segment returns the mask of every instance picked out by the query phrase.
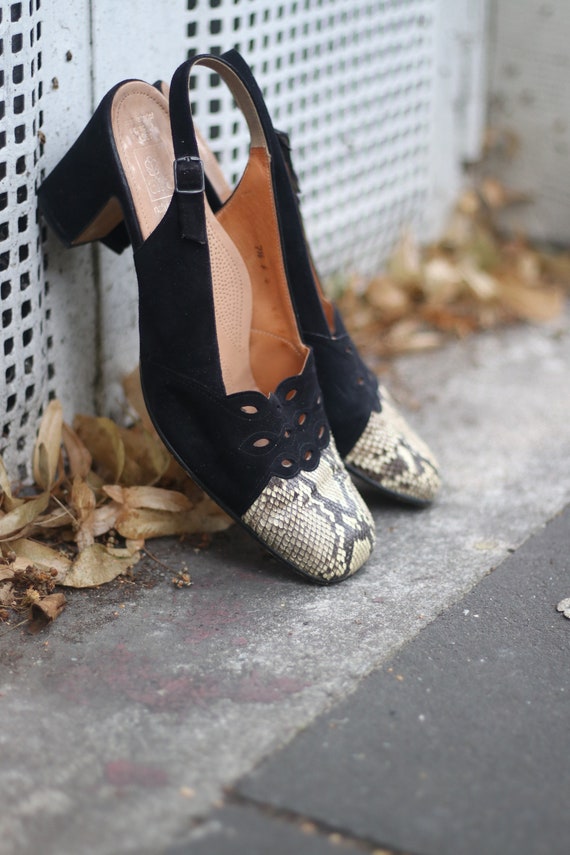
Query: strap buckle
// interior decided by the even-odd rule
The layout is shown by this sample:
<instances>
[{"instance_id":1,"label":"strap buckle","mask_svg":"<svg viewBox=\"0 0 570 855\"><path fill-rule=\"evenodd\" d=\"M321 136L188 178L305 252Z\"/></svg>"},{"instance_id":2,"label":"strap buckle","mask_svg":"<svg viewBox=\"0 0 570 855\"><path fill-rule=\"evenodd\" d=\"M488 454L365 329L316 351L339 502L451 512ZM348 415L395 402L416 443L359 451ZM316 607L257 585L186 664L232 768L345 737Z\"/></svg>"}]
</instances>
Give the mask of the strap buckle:
<instances>
[{"instance_id":1,"label":"strap buckle","mask_svg":"<svg viewBox=\"0 0 570 855\"><path fill-rule=\"evenodd\" d=\"M205 189L205 174L203 162L199 157L193 156L185 156L176 159L173 163L175 191L180 194L193 194L202 193Z\"/></svg>"}]
</instances>

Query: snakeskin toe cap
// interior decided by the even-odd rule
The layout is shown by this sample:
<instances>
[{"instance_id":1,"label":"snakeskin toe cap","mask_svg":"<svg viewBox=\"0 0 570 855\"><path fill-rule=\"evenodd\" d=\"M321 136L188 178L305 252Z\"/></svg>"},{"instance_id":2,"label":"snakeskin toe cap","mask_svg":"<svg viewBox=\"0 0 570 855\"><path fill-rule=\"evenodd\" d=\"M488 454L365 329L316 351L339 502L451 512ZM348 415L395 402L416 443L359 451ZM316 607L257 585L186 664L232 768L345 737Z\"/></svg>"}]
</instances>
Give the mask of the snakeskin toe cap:
<instances>
[{"instance_id":1,"label":"snakeskin toe cap","mask_svg":"<svg viewBox=\"0 0 570 855\"><path fill-rule=\"evenodd\" d=\"M397 498L417 504L427 504L435 498L441 483L436 459L428 447L410 427L394 405L386 391L381 389L382 408L380 412L373 411L362 434L344 460L348 468L385 493Z\"/></svg>"},{"instance_id":2,"label":"snakeskin toe cap","mask_svg":"<svg viewBox=\"0 0 570 855\"><path fill-rule=\"evenodd\" d=\"M303 471L289 480L274 475L267 485L242 518L243 522L278 556L299 572L321 583L340 581L356 572L370 556L375 542L374 522L366 505L352 483L331 438L329 446L322 451L318 467L311 471Z\"/></svg>"}]
</instances>

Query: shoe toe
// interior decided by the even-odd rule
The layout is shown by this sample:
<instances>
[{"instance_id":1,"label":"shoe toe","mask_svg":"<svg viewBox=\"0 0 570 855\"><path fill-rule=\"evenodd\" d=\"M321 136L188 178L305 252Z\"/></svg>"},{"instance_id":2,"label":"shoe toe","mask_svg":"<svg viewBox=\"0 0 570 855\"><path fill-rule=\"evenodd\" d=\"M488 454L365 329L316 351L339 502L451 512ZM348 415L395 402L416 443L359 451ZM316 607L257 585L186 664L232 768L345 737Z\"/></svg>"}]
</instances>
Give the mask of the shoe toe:
<instances>
[{"instance_id":1,"label":"shoe toe","mask_svg":"<svg viewBox=\"0 0 570 855\"><path fill-rule=\"evenodd\" d=\"M345 459L348 468L389 495L418 504L427 504L435 498L441 484L438 463L429 448L410 427L396 408L386 392L382 390L382 408L380 412L373 411L361 436Z\"/></svg>"},{"instance_id":2,"label":"shoe toe","mask_svg":"<svg viewBox=\"0 0 570 855\"><path fill-rule=\"evenodd\" d=\"M302 471L292 478L286 479L274 476L242 518L244 522L268 548L297 571L322 583L339 581L355 573L371 554L375 541L374 522L366 505L352 483L331 438L329 446L322 451L318 467L311 471Z\"/></svg>"}]
</instances>

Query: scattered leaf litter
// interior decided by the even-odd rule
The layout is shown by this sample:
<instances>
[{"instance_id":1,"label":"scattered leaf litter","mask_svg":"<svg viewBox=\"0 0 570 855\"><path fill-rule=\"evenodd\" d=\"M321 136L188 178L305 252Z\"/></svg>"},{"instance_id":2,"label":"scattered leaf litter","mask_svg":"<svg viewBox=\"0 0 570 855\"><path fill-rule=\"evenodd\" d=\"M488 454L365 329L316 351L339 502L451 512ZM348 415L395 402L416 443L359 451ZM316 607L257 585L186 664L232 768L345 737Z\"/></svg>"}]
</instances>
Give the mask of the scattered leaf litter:
<instances>
[{"instance_id":1,"label":"scattered leaf litter","mask_svg":"<svg viewBox=\"0 0 570 855\"><path fill-rule=\"evenodd\" d=\"M143 555L146 539L168 535L198 537L198 546L207 547L211 534L229 527L231 520L184 472L165 449L151 425L140 395L138 373L127 378L126 391L137 418L131 427L121 427L108 418L79 415L71 426L64 422L61 404L56 399L50 402L41 421L32 458L32 470L37 493L31 496L29 487L13 486L0 457L0 622L14 629L24 617L31 632L38 632L58 617L65 605L65 595L54 590L56 586L82 588L99 586L131 572ZM180 588L192 585L186 564L173 578L173 583Z\"/></svg>"}]
</instances>

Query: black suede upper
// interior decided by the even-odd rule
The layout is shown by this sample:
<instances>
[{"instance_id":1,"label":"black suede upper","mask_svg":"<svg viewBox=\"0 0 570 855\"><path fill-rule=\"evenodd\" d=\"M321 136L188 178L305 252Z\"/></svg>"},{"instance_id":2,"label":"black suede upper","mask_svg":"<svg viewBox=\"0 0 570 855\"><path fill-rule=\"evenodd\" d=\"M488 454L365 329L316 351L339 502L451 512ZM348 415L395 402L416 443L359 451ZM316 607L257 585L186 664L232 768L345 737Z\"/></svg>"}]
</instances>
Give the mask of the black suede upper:
<instances>
[{"instance_id":1,"label":"black suede upper","mask_svg":"<svg viewBox=\"0 0 570 855\"><path fill-rule=\"evenodd\" d=\"M142 385L149 413L162 438L184 466L227 510L241 517L273 476L292 479L301 469L308 470L318 467L321 450L329 444L330 434L318 384L313 355L309 354L302 374L283 380L269 398L255 390L226 395L219 358L208 246L202 241L205 234L204 192L183 192L199 185L200 176L187 92L188 78L194 61L208 64L208 58L197 57L181 66L174 75L170 91L171 120L175 155L184 172L179 178L180 192L175 192L166 214L151 235L134 252L139 285L139 313Z\"/></svg>"},{"instance_id":2,"label":"black suede upper","mask_svg":"<svg viewBox=\"0 0 570 855\"><path fill-rule=\"evenodd\" d=\"M333 432L339 453L343 456L347 455L360 437L366 426L373 410L380 411L380 404L377 378L361 359L352 340L346 331L339 313L335 309L336 334L324 336L314 333L304 332L304 340L313 348L319 382L322 390L326 413Z\"/></svg>"},{"instance_id":3,"label":"black suede upper","mask_svg":"<svg viewBox=\"0 0 570 855\"><path fill-rule=\"evenodd\" d=\"M162 222L142 246L139 239L133 240L140 292L141 365L149 410L168 444L177 449L190 445L188 452L191 458L201 457L206 470L203 476L207 483L215 466L196 438L178 437L178 422L183 432L190 433L185 408L209 408L203 389L221 399L225 396L217 347L208 249L205 245L204 194L196 192L176 193ZM340 455L346 456L362 434L372 411L382 409L376 377L365 365L335 309L335 330L331 333L315 283L296 192L296 180L285 135L275 132L261 93L246 62L235 50L214 58L231 89L236 85L234 74L241 80L255 105L271 157L273 186L288 282L303 339L312 349L325 409ZM175 73L170 90L170 112L180 189L194 189L200 184L198 153L188 101L187 79L194 62L208 65L208 57L197 57L182 65ZM259 483L259 470L270 453L272 446L256 457L260 465L248 466L239 477L252 482L242 495L253 497ZM113 249L120 252L130 239L126 227L121 223L103 240ZM228 495L227 504L233 508L240 499L230 482L218 489ZM206 194L214 212L221 204L206 177ZM161 385L159 366L174 371ZM186 388L176 401L176 385ZM170 429L177 431L176 442L169 439ZM288 478L295 468L279 473ZM241 428L235 426L236 436L241 436ZM208 429L212 437L217 436L213 427ZM171 415L162 417L162 408ZM310 374L312 361L304 373ZM239 424L250 424L239 417ZM211 451L214 458L221 452ZM134 225L129 221L129 233Z\"/></svg>"},{"instance_id":4,"label":"black suede upper","mask_svg":"<svg viewBox=\"0 0 570 855\"><path fill-rule=\"evenodd\" d=\"M346 456L358 440L368 421L373 410L379 411L381 406L377 378L365 365L344 326L339 314L335 311L335 331L331 333L315 282L296 194L293 184L294 171L289 169L283 146L289 142L281 141L273 126L261 92L246 62L237 51L231 50L220 56L239 76L246 86L258 113L270 152L274 192L289 285L304 341L312 346L328 419L340 454Z\"/></svg>"}]
</instances>

